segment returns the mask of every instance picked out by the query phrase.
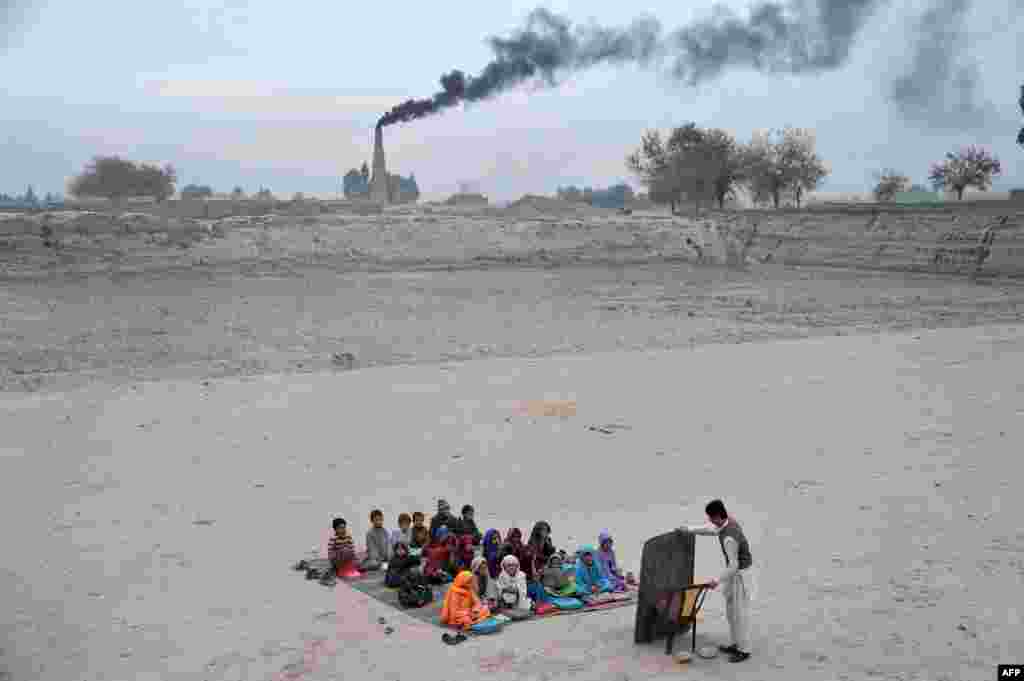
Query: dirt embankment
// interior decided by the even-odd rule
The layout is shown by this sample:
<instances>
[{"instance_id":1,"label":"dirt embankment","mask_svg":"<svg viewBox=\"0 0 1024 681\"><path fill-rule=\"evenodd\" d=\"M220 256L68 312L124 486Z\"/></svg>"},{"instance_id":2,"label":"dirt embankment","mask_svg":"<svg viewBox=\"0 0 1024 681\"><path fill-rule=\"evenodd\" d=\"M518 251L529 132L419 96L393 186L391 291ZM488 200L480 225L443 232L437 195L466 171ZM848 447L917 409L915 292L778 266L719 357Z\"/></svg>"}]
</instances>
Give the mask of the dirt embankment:
<instances>
[{"instance_id":1,"label":"dirt embankment","mask_svg":"<svg viewBox=\"0 0 1024 681\"><path fill-rule=\"evenodd\" d=\"M0 214L0 259L5 277L49 276L57 272L127 272L154 269L262 262L325 264L343 267L404 268L418 266L473 266L492 262L546 264L651 262L676 260L723 264L773 263L970 274L978 272L1015 276L1024 275L1024 209L1008 202L984 202L933 209L830 208L795 211L708 212L698 218L643 211L628 215L597 209L565 209L565 203L541 197L527 197L503 209L486 208L474 211L422 206L393 207L376 214L354 208L333 213L303 216L276 213L215 218L170 218L150 213L70 211L32 214Z\"/></svg>"}]
</instances>

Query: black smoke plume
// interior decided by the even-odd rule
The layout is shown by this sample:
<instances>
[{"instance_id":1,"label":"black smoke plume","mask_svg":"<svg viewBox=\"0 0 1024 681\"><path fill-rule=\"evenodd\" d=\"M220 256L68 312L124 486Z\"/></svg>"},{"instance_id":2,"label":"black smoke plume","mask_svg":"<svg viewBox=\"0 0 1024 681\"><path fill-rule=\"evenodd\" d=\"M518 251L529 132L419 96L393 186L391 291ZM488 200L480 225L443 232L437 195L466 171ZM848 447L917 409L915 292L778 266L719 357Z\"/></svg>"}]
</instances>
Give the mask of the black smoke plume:
<instances>
[{"instance_id":1,"label":"black smoke plume","mask_svg":"<svg viewBox=\"0 0 1024 681\"><path fill-rule=\"evenodd\" d=\"M938 0L918 16L910 31L911 58L906 68L892 79L889 88L889 97L904 118L928 122L934 126L952 129L976 126L985 116L991 114L979 100L980 73L977 63L966 58L964 54L968 44L965 28L972 0Z\"/></svg>"},{"instance_id":2,"label":"black smoke plume","mask_svg":"<svg viewBox=\"0 0 1024 681\"><path fill-rule=\"evenodd\" d=\"M726 8L716 7L710 17L663 36L659 22L652 18L640 18L625 28L610 28L593 25L575 26L567 19L540 7L528 15L525 26L506 38L492 37L487 40L496 57L475 77L456 70L441 77L442 90L427 99L411 99L391 109L378 120L379 127L429 116L460 103L481 101L533 78L542 78L547 85L555 86L559 75L599 65L633 63L645 66L655 61L670 60L669 76L692 85L715 78L730 67L748 67L764 72L806 73L835 69L846 62L856 35L882 0L793 0L787 4L759 3L745 20Z\"/></svg>"}]
</instances>

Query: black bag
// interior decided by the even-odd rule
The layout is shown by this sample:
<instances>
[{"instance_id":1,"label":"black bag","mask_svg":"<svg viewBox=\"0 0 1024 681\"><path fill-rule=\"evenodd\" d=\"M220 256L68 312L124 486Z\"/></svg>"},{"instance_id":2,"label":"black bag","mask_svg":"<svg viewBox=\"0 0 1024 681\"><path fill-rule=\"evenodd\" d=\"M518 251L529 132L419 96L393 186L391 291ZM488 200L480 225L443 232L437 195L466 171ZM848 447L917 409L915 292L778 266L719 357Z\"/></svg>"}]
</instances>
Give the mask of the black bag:
<instances>
[{"instance_id":1,"label":"black bag","mask_svg":"<svg viewBox=\"0 0 1024 681\"><path fill-rule=\"evenodd\" d=\"M674 631L684 633L689 627L679 628L677 624L682 591L693 582L695 550L695 535L681 530L676 530L650 539L645 543L642 551L639 589L635 627L635 643L650 643Z\"/></svg>"},{"instance_id":2,"label":"black bag","mask_svg":"<svg viewBox=\"0 0 1024 681\"><path fill-rule=\"evenodd\" d=\"M403 582L398 594L399 604L406 608L419 608L425 606L433 601L433 592L429 585L425 584L414 577L409 577Z\"/></svg>"}]
</instances>

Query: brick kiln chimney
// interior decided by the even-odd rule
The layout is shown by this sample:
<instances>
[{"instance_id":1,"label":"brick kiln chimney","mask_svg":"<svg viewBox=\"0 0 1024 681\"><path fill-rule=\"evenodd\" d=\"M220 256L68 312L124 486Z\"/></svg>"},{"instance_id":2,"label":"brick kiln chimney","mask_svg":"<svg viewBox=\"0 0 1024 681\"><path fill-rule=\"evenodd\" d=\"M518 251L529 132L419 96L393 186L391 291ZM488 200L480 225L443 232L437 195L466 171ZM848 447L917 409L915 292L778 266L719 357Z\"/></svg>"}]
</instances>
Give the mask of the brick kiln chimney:
<instances>
[{"instance_id":1,"label":"brick kiln chimney","mask_svg":"<svg viewBox=\"0 0 1024 681\"><path fill-rule=\"evenodd\" d=\"M374 142L374 149L372 173L369 190L370 190L370 199L375 202L382 203L389 203L389 186L384 155L382 135L382 127L379 126L375 128Z\"/></svg>"}]
</instances>

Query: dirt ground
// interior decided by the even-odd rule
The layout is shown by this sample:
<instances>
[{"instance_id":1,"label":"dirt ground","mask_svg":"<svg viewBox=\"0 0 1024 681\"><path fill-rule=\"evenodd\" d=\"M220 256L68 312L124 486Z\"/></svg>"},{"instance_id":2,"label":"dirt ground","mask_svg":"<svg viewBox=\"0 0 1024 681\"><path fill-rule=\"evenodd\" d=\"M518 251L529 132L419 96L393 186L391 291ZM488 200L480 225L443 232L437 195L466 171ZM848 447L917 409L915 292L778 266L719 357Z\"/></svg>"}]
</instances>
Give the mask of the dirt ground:
<instances>
[{"instance_id":1,"label":"dirt ground","mask_svg":"<svg viewBox=\"0 0 1024 681\"><path fill-rule=\"evenodd\" d=\"M194 241L178 262L126 251L114 265L79 251L52 269L33 269L23 240L13 246L21 269L0 287L0 499L0 531L9 543L0 577L0 681L157 679L313 681L333 679L679 679L960 681L992 678L996 662L1020 662L1022 553L1020 478L1024 291L1020 280L762 264L730 268L659 259L648 262L471 262L496 235L482 234L460 268L400 264L411 252L440 253L452 243L417 243L414 230L378 238L389 262L287 257L302 238L316 245L316 224L289 242L287 229L263 234L258 258L237 257L254 243L247 235ZM624 564L635 571L644 539L700 516L704 501L723 496L750 536L758 566L753 659L738 667L720 659L679 667L654 647L632 645L632 610L527 624L453 648L440 643L440 633L342 586L330 592L289 570L294 561L323 546L330 517L344 515L360 540L369 508L382 507L390 524L400 511L432 511L438 497L475 504L482 528L552 522L557 543L570 549L611 528ZM517 417L518 399L576 399L577 415L561 419ZM720 595L712 595L698 644L721 642L727 634ZM697 572L712 576L722 568L717 544L698 546ZM346 237L344 248L373 249L373 224ZM608 422L629 426L610 435L588 429Z\"/></svg>"},{"instance_id":2,"label":"dirt ground","mask_svg":"<svg viewBox=\"0 0 1024 681\"><path fill-rule=\"evenodd\" d=\"M208 377L280 372L306 372L413 363L696 345L1021 321L1024 310L1024 289L1020 281L972 282L963 277L763 266L742 270L678 263L648 265L531 267L493 266L461 271L340 272L324 267L296 265L236 268L226 267L8 282L0 292L5 312L0 330L0 375L5 391L67 388L98 380L140 380L174 376ZM332 356L352 353L355 365Z\"/></svg>"}]
</instances>

